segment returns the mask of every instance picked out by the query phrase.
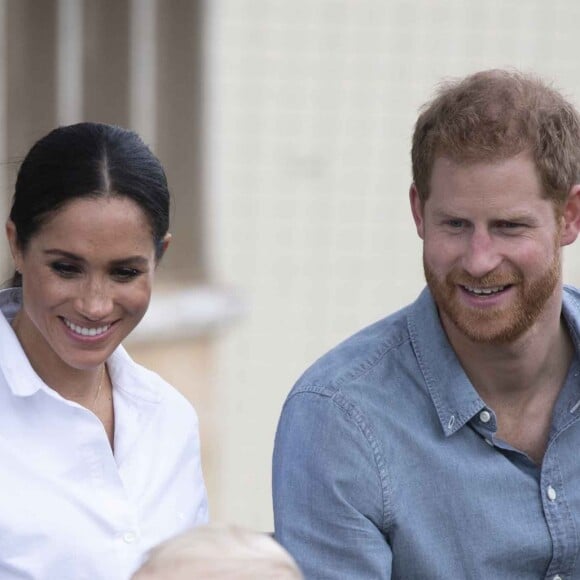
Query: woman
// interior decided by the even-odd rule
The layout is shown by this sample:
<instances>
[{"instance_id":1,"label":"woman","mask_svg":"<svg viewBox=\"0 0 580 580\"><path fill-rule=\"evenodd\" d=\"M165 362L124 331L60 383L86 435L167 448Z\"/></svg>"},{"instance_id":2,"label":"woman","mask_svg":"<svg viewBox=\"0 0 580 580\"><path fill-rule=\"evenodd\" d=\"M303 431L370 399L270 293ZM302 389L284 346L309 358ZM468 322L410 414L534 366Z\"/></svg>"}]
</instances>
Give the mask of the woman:
<instances>
[{"instance_id":1,"label":"woman","mask_svg":"<svg viewBox=\"0 0 580 580\"><path fill-rule=\"evenodd\" d=\"M35 144L21 165L6 231L16 270L12 287L0 293L0 579L127 579L140 564L149 548L189 527L207 522L207 502L200 464L197 416L187 401L158 376L133 362L120 344L147 311L155 269L171 240L168 231L169 195L163 167L135 133L116 127L91 123L84 123L54 130Z\"/></svg>"}]
</instances>

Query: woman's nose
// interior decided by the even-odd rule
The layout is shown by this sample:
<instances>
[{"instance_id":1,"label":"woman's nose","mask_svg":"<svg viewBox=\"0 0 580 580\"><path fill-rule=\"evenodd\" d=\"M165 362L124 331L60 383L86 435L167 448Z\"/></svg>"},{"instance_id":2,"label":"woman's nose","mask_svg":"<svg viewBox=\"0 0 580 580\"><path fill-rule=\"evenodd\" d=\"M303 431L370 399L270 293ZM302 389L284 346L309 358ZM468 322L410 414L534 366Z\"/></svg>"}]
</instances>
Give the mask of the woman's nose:
<instances>
[{"instance_id":1,"label":"woman's nose","mask_svg":"<svg viewBox=\"0 0 580 580\"><path fill-rule=\"evenodd\" d=\"M103 282L96 282L92 281L85 285L81 290L81 294L78 296L76 308L79 313L88 320L97 321L104 319L113 311L113 300L107 284Z\"/></svg>"}]
</instances>

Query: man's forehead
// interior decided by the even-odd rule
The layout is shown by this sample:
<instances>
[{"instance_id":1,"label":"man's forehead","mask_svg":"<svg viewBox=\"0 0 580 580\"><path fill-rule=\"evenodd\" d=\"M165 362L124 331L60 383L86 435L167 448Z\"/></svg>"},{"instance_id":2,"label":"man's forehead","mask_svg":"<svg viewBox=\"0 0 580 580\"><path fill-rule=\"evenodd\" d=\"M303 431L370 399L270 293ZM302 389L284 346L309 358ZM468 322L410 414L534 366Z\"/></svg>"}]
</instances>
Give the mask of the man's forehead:
<instances>
[{"instance_id":1,"label":"man's forehead","mask_svg":"<svg viewBox=\"0 0 580 580\"><path fill-rule=\"evenodd\" d=\"M469 162L457 161L447 156L440 156L435 159L431 176L431 191L436 187L482 188L500 188L509 191L515 189L522 189L533 190L529 193L542 192L542 182L536 166L531 156L527 153L522 153L512 157L495 160L486 160Z\"/></svg>"},{"instance_id":2,"label":"man's forehead","mask_svg":"<svg viewBox=\"0 0 580 580\"><path fill-rule=\"evenodd\" d=\"M490 216L495 214L498 219L510 219L523 218L554 204L544 194L544 187L532 158L527 154L521 154L506 159L468 163L456 161L446 156L441 156L436 159L431 177L430 193L425 203L434 212L456 215L474 210L480 210Z\"/></svg>"},{"instance_id":3,"label":"man's forehead","mask_svg":"<svg viewBox=\"0 0 580 580\"><path fill-rule=\"evenodd\" d=\"M531 152L527 150L523 150L510 155L502 155L484 152L479 156L473 155L463 157L459 157L443 151L438 153L433 160L433 171L437 168L441 168L457 170L486 170L486 168L509 167L515 166L526 169L538 175L538 170L533 156Z\"/></svg>"}]
</instances>

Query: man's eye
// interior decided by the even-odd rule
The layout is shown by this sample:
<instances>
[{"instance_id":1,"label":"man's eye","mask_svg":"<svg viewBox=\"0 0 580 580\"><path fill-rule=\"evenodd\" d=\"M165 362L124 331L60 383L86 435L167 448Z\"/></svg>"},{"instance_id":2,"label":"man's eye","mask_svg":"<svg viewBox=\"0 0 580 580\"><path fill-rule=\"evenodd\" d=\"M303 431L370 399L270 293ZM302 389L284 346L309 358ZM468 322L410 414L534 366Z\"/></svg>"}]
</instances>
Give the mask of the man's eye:
<instances>
[{"instance_id":1,"label":"man's eye","mask_svg":"<svg viewBox=\"0 0 580 580\"><path fill-rule=\"evenodd\" d=\"M62 277L72 277L80 273L80 268L74 264L62 262L55 262L50 265L52 270Z\"/></svg>"},{"instance_id":2,"label":"man's eye","mask_svg":"<svg viewBox=\"0 0 580 580\"><path fill-rule=\"evenodd\" d=\"M129 281L139 276L142 272L134 268L123 267L115 269L112 273L113 277L120 281Z\"/></svg>"},{"instance_id":3,"label":"man's eye","mask_svg":"<svg viewBox=\"0 0 580 580\"><path fill-rule=\"evenodd\" d=\"M502 221L497 224L497 228L504 230L514 230L526 227L523 225L525 224L514 222L506 221Z\"/></svg>"},{"instance_id":4,"label":"man's eye","mask_svg":"<svg viewBox=\"0 0 580 580\"><path fill-rule=\"evenodd\" d=\"M448 219L446 223L450 228L454 229L458 229L463 228L465 224L464 220L458 219Z\"/></svg>"}]
</instances>

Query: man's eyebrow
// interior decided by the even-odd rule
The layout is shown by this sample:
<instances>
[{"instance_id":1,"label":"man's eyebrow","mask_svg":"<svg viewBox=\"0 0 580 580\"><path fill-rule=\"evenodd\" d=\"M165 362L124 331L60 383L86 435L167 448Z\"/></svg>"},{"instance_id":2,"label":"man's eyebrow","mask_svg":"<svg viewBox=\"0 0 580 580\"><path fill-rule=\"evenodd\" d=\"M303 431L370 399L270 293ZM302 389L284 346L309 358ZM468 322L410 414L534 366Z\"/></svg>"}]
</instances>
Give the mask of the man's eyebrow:
<instances>
[{"instance_id":1,"label":"man's eyebrow","mask_svg":"<svg viewBox=\"0 0 580 580\"><path fill-rule=\"evenodd\" d=\"M508 212L503 216L498 216L495 221L506 221L521 222L536 221L537 219L535 215L531 213L523 211L520 211L512 213Z\"/></svg>"},{"instance_id":2,"label":"man's eyebrow","mask_svg":"<svg viewBox=\"0 0 580 580\"><path fill-rule=\"evenodd\" d=\"M445 210L441 209L436 209L433 213L435 217L440 218L454 218L463 219L460 212L454 211Z\"/></svg>"},{"instance_id":3,"label":"man's eyebrow","mask_svg":"<svg viewBox=\"0 0 580 580\"><path fill-rule=\"evenodd\" d=\"M498 213L495 217L491 217L489 221L512 221L516 222L521 221L537 221L537 217L533 213L526 210L516 210L512 211L508 210L507 211ZM438 218L451 218L464 219L468 220L470 218L462 218L462 211L457 211L440 209L436 209L433 213L434 216Z\"/></svg>"}]
</instances>

